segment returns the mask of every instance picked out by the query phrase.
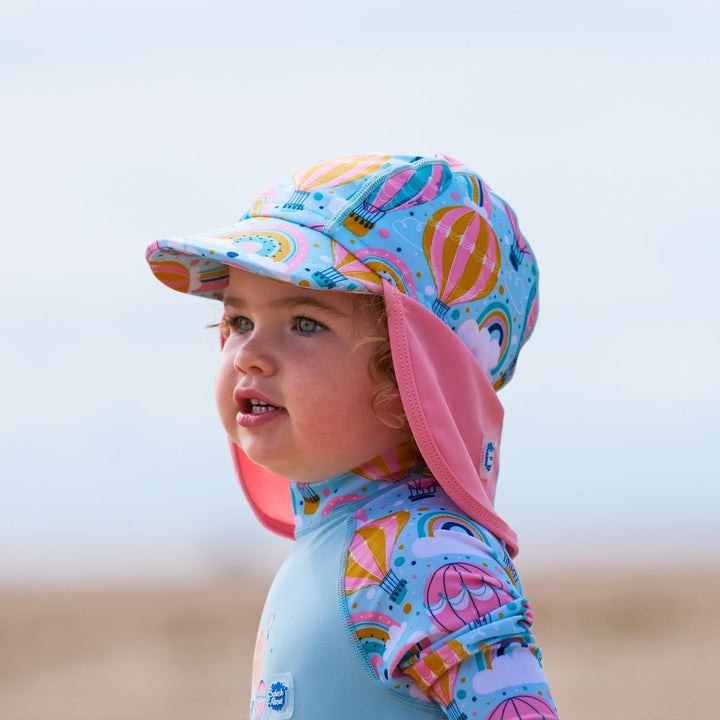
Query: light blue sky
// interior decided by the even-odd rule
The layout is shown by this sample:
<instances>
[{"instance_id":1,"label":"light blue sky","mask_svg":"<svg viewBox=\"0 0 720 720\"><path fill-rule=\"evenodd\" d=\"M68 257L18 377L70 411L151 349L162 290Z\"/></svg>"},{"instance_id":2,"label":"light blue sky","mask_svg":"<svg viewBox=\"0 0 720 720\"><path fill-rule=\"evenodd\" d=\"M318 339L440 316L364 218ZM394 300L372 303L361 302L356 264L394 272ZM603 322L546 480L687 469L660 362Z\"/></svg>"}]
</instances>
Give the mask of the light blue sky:
<instances>
[{"instance_id":1,"label":"light blue sky","mask_svg":"<svg viewBox=\"0 0 720 720\"><path fill-rule=\"evenodd\" d=\"M720 141L718 6L711 2L455 2L275 3L269 13L234 2L5 0L0 6L2 188L5 262L1 264L3 347L0 379L4 410L0 425L0 582L189 577L241 567L249 546L255 563L270 568L286 547L256 525L237 487L211 397L217 338L203 326L218 317L215 304L173 294L154 281L143 260L145 245L157 237L209 229L236 220L261 190L298 168L323 157L367 151L442 152L465 160L514 206L541 267L541 312L537 330L521 357L516 378L501 394L507 412L497 506L521 536L521 566L605 561L626 543L626 564L718 557L718 433L720 329L717 314Z\"/></svg>"}]
</instances>

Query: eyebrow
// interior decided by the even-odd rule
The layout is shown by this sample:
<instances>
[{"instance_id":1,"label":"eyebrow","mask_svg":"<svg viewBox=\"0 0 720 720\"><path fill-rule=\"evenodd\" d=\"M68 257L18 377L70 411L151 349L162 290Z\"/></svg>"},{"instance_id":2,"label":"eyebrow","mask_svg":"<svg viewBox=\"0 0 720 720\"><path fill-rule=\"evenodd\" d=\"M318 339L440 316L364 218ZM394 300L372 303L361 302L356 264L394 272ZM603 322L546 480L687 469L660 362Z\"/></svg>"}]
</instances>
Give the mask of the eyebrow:
<instances>
[{"instance_id":1,"label":"eyebrow","mask_svg":"<svg viewBox=\"0 0 720 720\"><path fill-rule=\"evenodd\" d=\"M303 307L322 311L336 316L345 317L349 317L349 314L345 312L314 298L303 295L299 295L280 298L269 302L270 307L279 308L286 308L290 309ZM223 300L225 308L232 307L239 309L245 308L247 304L245 298L230 295L226 295Z\"/></svg>"}]
</instances>

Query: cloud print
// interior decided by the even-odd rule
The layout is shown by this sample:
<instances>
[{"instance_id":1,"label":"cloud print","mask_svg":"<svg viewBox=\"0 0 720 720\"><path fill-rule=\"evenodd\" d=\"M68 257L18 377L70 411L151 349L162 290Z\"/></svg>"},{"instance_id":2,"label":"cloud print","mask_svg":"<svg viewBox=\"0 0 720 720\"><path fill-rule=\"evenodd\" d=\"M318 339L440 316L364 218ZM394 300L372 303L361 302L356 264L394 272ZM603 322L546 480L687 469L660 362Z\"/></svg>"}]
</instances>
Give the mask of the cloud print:
<instances>
[{"instance_id":1,"label":"cloud print","mask_svg":"<svg viewBox=\"0 0 720 720\"><path fill-rule=\"evenodd\" d=\"M489 379L491 379L491 369L497 365L501 349L499 344L490 334L487 328L480 329L474 320L467 320L458 327L457 334L463 342L470 350Z\"/></svg>"},{"instance_id":2,"label":"cloud print","mask_svg":"<svg viewBox=\"0 0 720 720\"><path fill-rule=\"evenodd\" d=\"M461 532L445 530L437 530L433 537L424 537L416 539L413 543L412 550L416 557L431 557L439 555L456 554L466 554L477 553L479 544L485 546L481 540Z\"/></svg>"}]
</instances>

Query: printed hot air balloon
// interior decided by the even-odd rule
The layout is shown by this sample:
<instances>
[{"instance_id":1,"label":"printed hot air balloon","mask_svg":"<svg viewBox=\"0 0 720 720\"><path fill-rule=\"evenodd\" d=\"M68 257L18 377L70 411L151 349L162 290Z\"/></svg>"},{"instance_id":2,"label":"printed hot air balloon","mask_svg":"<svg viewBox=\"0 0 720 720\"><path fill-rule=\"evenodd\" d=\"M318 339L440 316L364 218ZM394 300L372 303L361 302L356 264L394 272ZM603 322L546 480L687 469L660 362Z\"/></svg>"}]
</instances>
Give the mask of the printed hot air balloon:
<instances>
[{"instance_id":1,"label":"printed hot air balloon","mask_svg":"<svg viewBox=\"0 0 720 720\"><path fill-rule=\"evenodd\" d=\"M425 605L433 621L437 627L449 632L453 632L480 619L492 611L513 599L506 593L500 580L487 570L477 565L466 562L458 562L444 565L435 570L428 579L425 589Z\"/></svg>"},{"instance_id":2,"label":"printed hot air balloon","mask_svg":"<svg viewBox=\"0 0 720 720\"><path fill-rule=\"evenodd\" d=\"M252 701L251 710L252 716L254 720L261 720L267 703L267 691L265 682L261 680L256 689L255 696Z\"/></svg>"},{"instance_id":3,"label":"printed hot air balloon","mask_svg":"<svg viewBox=\"0 0 720 720\"><path fill-rule=\"evenodd\" d=\"M246 217L254 217L263 216L266 209L275 199L276 189L273 187L264 192L256 201L246 214Z\"/></svg>"},{"instance_id":4,"label":"printed hot air balloon","mask_svg":"<svg viewBox=\"0 0 720 720\"><path fill-rule=\"evenodd\" d=\"M468 193L468 199L484 211L484 217L489 220L492 213L492 203L488 189L480 178L471 174L459 176L460 181L466 186Z\"/></svg>"},{"instance_id":5,"label":"printed hot air balloon","mask_svg":"<svg viewBox=\"0 0 720 720\"><path fill-rule=\"evenodd\" d=\"M401 170L388 178L361 201L360 206L348 215L344 222L344 227L358 237L364 236L383 216L389 212L402 210L431 201L446 189L452 177L450 170L445 163L433 163Z\"/></svg>"},{"instance_id":6,"label":"printed hot air balloon","mask_svg":"<svg viewBox=\"0 0 720 720\"><path fill-rule=\"evenodd\" d=\"M333 239L330 241L334 264L323 270L313 272L312 277L321 287L330 289L337 285L346 282L347 278L353 279L371 291L379 292L382 286L381 282L376 274L361 261Z\"/></svg>"},{"instance_id":7,"label":"printed hot air balloon","mask_svg":"<svg viewBox=\"0 0 720 720\"><path fill-rule=\"evenodd\" d=\"M304 500L303 511L304 515L312 515L319 509L320 497L310 485L303 483L299 483L298 488Z\"/></svg>"},{"instance_id":8,"label":"printed hot air balloon","mask_svg":"<svg viewBox=\"0 0 720 720\"><path fill-rule=\"evenodd\" d=\"M365 588L377 585L388 594L393 602L400 602L407 593L406 581L399 579L393 570L389 568L393 550L399 536L410 517L409 511L399 511L366 524L357 529L349 547L347 565L345 576L345 594L349 595Z\"/></svg>"},{"instance_id":9,"label":"printed hot air balloon","mask_svg":"<svg viewBox=\"0 0 720 720\"><path fill-rule=\"evenodd\" d=\"M407 487L409 492L408 496L411 502L423 501L435 496L437 491L438 485L437 481L431 477L420 476L407 482Z\"/></svg>"},{"instance_id":10,"label":"printed hot air balloon","mask_svg":"<svg viewBox=\"0 0 720 720\"><path fill-rule=\"evenodd\" d=\"M296 189L288 201L283 205L283 209L294 210L303 210L305 201L308 197L311 191L344 185L360 179L378 170L383 163L390 159L390 155L368 154L363 154L334 159L314 164L296 173L293 178Z\"/></svg>"},{"instance_id":11,"label":"printed hot air balloon","mask_svg":"<svg viewBox=\"0 0 720 720\"><path fill-rule=\"evenodd\" d=\"M382 480L386 479L399 480L407 477L410 471L416 464L416 458L415 451L409 443L405 443L375 458L354 469L354 472L370 480Z\"/></svg>"},{"instance_id":12,"label":"printed hot air balloon","mask_svg":"<svg viewBox=\"0 0 720 720\"><path fill-rule=\"evenodd\" d=\"M190 272L182 263L174 261L157 261L150 263L151 268L156 277L162 282L169 287L180 292L187 293L190 285Z\"/></svg>"},{"instance_id":13,"label":"printed hot air balloon","mask_svg":"<svg viewBox=\"0 0 720 720\"><path fill-rule=\"evenodd\" d=\"M438 294L433 304L433 312L443 319L451 304L472 302L488 295L496 285L501 265L501 254L499 242L490 224L474 209L464 206L447 206L435 212L428 222L423 234L423 249L433 275Z\"/></svg>"},{"instance_id":14,"label":"printed hot air balloon","mask_svg":"<svg viewBox=\"0 0 720 720\"><path fill-rule=\"evenodd\" d=\"M517 272L524 259L530 255L530 251L526 241L519 228L518 220L516 215L510 206L505 203L503 205L506 211L513 232L513 236L511 244L511 248L509 257L513 267Z\"/></svg>"},{"instance_id":15,"label":"printed hot air balloon","mask_svg":"<svg viewBox=\"0 0 720 720\"><path fill-rule=\"evenodd\" d=\"M454 699L454 688L456 683L458 672L458 665L454 663L445 673L441 675L437 682L432 685L431 689L431 693L444 708L447 716L451 720L467 720L467 715L461 711Z\"/></svg>"},{"instance_id":16,"label":"printed hot air balloon","mask_svg":"<svg viewBox=\"0 0 720 720\"><path fill-rule=\"evenodd\" d=\"M524 695L526 694L505 699L495 706L485 720L526 720L530 718L533 720L558 720L558 716L551 704L542 697L535 695Z\"/></svg>"}]
</instances>

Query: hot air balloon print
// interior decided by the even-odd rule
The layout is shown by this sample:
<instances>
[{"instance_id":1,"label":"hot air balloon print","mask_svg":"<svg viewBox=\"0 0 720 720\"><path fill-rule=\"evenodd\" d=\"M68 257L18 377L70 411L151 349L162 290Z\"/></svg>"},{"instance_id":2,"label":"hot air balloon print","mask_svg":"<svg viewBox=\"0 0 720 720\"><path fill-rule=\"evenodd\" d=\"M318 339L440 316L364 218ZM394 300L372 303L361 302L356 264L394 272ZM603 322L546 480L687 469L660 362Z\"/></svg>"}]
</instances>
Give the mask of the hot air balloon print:
<instances>
[{"instance_id":1,"label":"hot air balloon print","mask_svg":"<svg viewBox=\"0 0 720 720\"><path fill-rule=\"evenodd\" d=\"M150 263L151 268L156 277L169 287L177 291L218 297L227 284L229 272L227 267L207 259L191 258L184 256L184 262L172 260L158 260ZM183 256L182 252L164 249L163 256Z\"/></svg>"},{"instance_id":2,"label":"hot air balloon print","mask_svg":"<svg viewBox=\"0 0 720 720\"><path fill-rule=\"evenodd\" d=\"M430 576L426 584L424 598L426 607L434 624L439 628L449 632L453 632L480 619L492 611L513 599L505 590L502 582L487 570L475 564L467 562L457 562L443 565L436 569Z\"/></svg>"},{"instance_id":3,"label":"hot air balloon print","mask_svg":"<svg viewBox=\"0 0 720 720\"><path fill-rule=\"evenodd\" d=\"M264 713L267 701L267 691L265 682L262 679L257 686L255 693L255 696L252 701L251 710L253 720L261 720Z\"/></svg>"},{"instance_id":4,"label":"hot air balloon print","mask_svg":"<svg viewBox=\"0 0 720 720\"><path fill-rule=\"evenodd\" d=\"M458 175L459 180L467 190L469 200L483 210L485 218L490 220L492 212L492 203L488 189L480 178L473 174Z\"/></svg>"},{"instance_id":5,"label":"hot air balloon print","mask_svg":"<svg viewBox=\"0 0 720 720\"><path fill-rule=\"evenodd\" d=\"M350 544L345 575L345 594L349 595L375 585L388 594L392 602L400 602L407 594L406 581L398 578L395 572L389 567L395 545L399 536L410 517L409 511L399 511L365 524L358 528Z\"/></svg>"},{"instance_id":6,"label":"hot air balloon print","mask_svg":"<svg viewBox=\"0 0 720 720\"><path fill-rule=\"evenodd\" d=\"M410 443L404 443L389 451L368 461L362 465L354 469L354 472L370 480L382 480L386 479L399 480L406 478L411 470L416 464L416 457L414 449Z\"/></svg>"},{"instance_id":7,"label":"hot air balloon print","mask_svg":"<svg viewBox=\"0 0 720 720\"><path fill-rule=\"evenodd\" d=\"M501 566L508 578L511 584L516 588L519 586L520 582L518 574L514 564L507 551L503 547L503 561ZM531 617L531 611L528 604L527 610Z\"/></svg>"},{"instance_id":8,"label":"hot air balloon print","mask_svg":"<svg viewBox=\"0 0 720 720\"><path fill-rule=\"evenodd\" d=\"M519 228L518 220L516 215L510 206L505 203L503 203L512 229L513 237L511 241L510 256L510 261L515 271L518 271L523 260L530 255L530 251L526 241Z\"/></svg>"},{"instance_id":9,"label":"hot air balloon print","mask_svg":"<svg viewBox=\"0 0 720 720\"><path fill-rule=\"evenodd\" d=\"M458 303L469 303L487 296L496 285L501 265L501 254L499 242L490 224L474 209L464 206L447 206L435 212L430 219L423 233L423 249L434 279L438 294L433 304L433 312L442 319L451 305Z\"/></svg>"},{"instance_id":10,"label":"hot air balloon print","mask_svg":"<svg viewBox=\"0 0 720 720\"><path fill-rule=\"evenodd\" d=\"M364 236L387 212L398 211L432 201L446 189L452 177L450 170L444 162L435 162L414 167L408 167L390 176L381 184L370 192L347 217L344 222L344 227L358 237Z\"/></svg>"},{"instance_id":11,"label":"hot air balloon print","mask_svg":"<svg viewBox=\"0 0 720 720\"><path fill-rule=\"evenodd\" d=\"M247 212L245 217L253 217L264 216L265 209L275 200L276 188L270 188L261 195Z\"/></svg>"},{"instance_id":12,"label":"hot air balloon print","mask_svg":"<svg viewBox=\"0 0 720 720\"><path fill-rule=\"evenodd\" d=\"M182 263L168 260L150 262L151 270L159 280L172 289L185 293L189 290L191 276L187 267Z\"/></svg>"},{"instance_id":13,"label":"hot air balloon print","mask_svg":"<svg viewBox=\"0 0 720 720\"><path fill-rule=\"evenodd\" d=\"M438 483L434 478L421 475L412 479L407 482L408 494L410 502L424 501L435 496L438 488Z\"/></svg>"},{"instance_id":14,"label":"hot air balloon print","mask_svg":"<svg viewBox=\"0 0 720 720\"><path fill-rule=\"evenodd\" d=\"M306 515L313 515L319 509L320 497L310 484L299 483L298 488L304 501L303 508L303 513Z\"/></svg>"},{"instance_id":15,"label":"hot air balloon print","mask_svg":"<svg viewBox=\"0 0 720 720\"><path fill-rule=\"evenodd\" d=\"M390 155L368 154L362 154L338 158L314 164L297 172L293 177L295 190L287 202L283 205L283 209L294 210L304 210L305 202L311 191L321 189L332 188L353 182L373 173L380 168L382 164L390 159Z\"/></svg>"},{"instance_id":16,"label":"hot air balloon print","mask_svg":"<svg viewBox=\"0 0 720 720\"><path fill-rule=\"evenodd\" d=\"M313 272L312 276L316 283L323 288L331 289L339 284L346 283L348 278L353 279L370 291L380 292L382 288L382 283L379 277L365 264L332 238L330 244L333 257L333 264L322 270Z\"/></svg>"},{"instance_id":17,"label":"hot air balloon print","mask_svg":"<svg viewBox=\"0 0 720 720\"><path fill-rule=\"evenodd\" d=\"M535 695L524 694L505 699L493 708L485 720L558 720L557 714L551 704L543 698Z\"/></svg>"},{"instance_id":18,"label":"hot air balloon print","mask_svg":"<svg viewBox=\"0 0 720 720\"><path fill-rule=\"evenodd\" d=\"M440 677L431 687L431 693L445 709L446 716L451 720L467 720L467 715L461 711L454 699L454 688L456 683L458 672L458 664L454 664L444 673Z\"/></svg>"}]
</instances>

